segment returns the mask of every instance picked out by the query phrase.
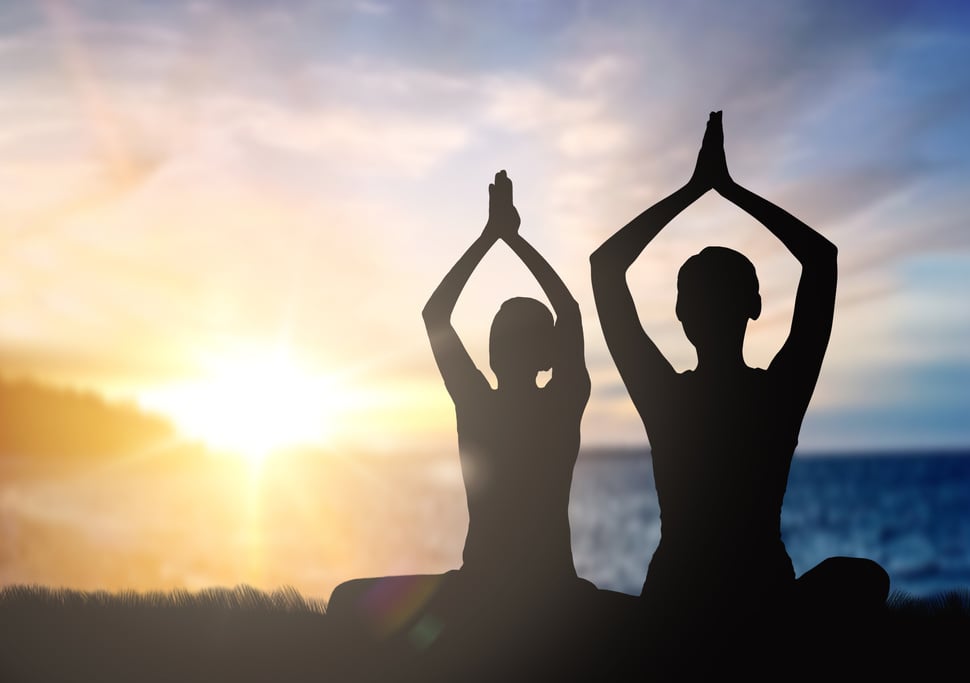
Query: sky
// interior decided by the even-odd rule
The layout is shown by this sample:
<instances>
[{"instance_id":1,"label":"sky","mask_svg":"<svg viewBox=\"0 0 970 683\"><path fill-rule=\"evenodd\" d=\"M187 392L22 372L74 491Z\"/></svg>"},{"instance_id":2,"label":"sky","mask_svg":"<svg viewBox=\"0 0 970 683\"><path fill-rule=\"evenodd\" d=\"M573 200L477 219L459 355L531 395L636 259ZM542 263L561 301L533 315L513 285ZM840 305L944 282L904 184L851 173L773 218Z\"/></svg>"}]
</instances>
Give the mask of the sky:
<instances>
[{"instance_id":1,"label":"sky","mask_svg":"<svg viewBox=\"0 0 970 683\"><path fill-rule=\"evenodd\" d=\"M271 413L279 431L339 448L454 451L454 413L431 356L420 311L441 277L479 233L487 218L487 185L500 168L511 176L524 236L551 261L581 306L593 392L582 423L584 445L641 445L646 436L606 349L590 293L589 254L616 230L689 178L709 111L723 110L727 160L734 179L788 210L839 246L839 288L832 340L799 440L802 450L970 447L970 201L970 7L958 2L584 2L564 0L477 3L344 0L325 2L38 2L0 3L0 250L0 372L93 390L161 412L194 436L272 443L274 435L247 428ZM759 272L765 313L749 325L744 358L765 367L787 336L799 265L763 227L710 192L668 226L631 270L630 281L644 326L678 370L690 368L695 358L674 314L676 270L686 258L710 243L737 248L752 258ZM487 328L501 301L513 295L543 296L522 265L500 244L474 275L456 309L454 324L487 377Z\"/></svg>"}]
</instances>

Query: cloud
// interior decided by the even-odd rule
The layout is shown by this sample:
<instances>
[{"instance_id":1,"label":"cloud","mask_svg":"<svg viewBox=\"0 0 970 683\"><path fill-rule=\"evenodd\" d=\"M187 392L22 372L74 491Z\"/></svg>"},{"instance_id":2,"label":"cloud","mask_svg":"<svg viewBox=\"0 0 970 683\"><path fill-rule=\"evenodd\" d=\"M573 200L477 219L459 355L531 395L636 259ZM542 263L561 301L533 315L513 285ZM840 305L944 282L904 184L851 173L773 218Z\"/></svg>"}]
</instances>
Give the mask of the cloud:
<instances>
[{"instance_id":1,"label":"cloud","mask_svg":"<svg viewBox=\"0 0 970 683\"><path fill-rule=\"evenodd\" d=\"M400 7L370 2L266 4L250 3L78 4L59 17L4 8L0 48L13 56L5 69L1 177L11 191L0 218L18 228L2 236L8 257L0 288L5 310L0 335L9 347L90 359L100 353L129 371L140 362L166 367L197 345L217 346L238 338L289 336L307 351L373 379L433 377L418 311L438 279L468 243L485 218L485 187L495 169L510 168L526 233L571 286L585 313L589 362L602 386L584 424L596 436L635 432L635 421L595 322L587 255L615 230L685 181L693 166L708 110L724 109L729 164L737 179L812 224L839 245L841 268L837 326L819 395L853 396L851 364L883 369L899 360L910 340L884 326L900 311L916 311L927 292L902 305L899 292L914 285L895 276L904 263L943 249L966 250L965 205L968 87L964 17L929 6L778 4L511 3L481 7L432 2ZM711 195L690 209L655 241L630 276L645 325L679 368L692 363L692 353L673 314L673 280L678 264L706 243L726 243L750 254L762 279L766 315L751 330L751 359L768 360L787 332L798 265L762 227ZM514 260L500 249L482 265L455 315L479 359L490 312L505 293L535 285ZM854 355L861 320L888 333L867 340L881 349L879 363ZM931 347L951 359L955 349Z\"/></svg>"},{"instance_id":2,"label":"cloud","mask_svg":"<svg viewBox=\"0 0 970 683\"><path fill-rule=\"evenodd\" d=\"M309 111L295 111L265 103L238 103L224 102L217 105L214 116L255 144L307 156L324 155L336 167L385 175L421 176L437 163L466 144L468 131L458 123L401 118L386 113L337 108Z\"/></svg>"}]
</instances>

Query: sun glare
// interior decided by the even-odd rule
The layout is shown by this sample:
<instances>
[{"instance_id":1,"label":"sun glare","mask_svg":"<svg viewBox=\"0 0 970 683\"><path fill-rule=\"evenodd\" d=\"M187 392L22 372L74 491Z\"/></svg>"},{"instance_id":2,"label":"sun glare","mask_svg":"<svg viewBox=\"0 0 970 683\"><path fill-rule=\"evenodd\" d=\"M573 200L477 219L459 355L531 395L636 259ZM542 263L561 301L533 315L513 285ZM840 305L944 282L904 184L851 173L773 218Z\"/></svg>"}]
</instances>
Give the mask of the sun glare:
<instances>
[{"instance_id":1,"label":"sun glare","mask_svg":"<svg viewBox=\"0 0 970 683\"><path fill-rule=\"evenodd\" d=\"M272 350L268 352L223 355L207 363L208 369L197 379L147 392L143 401L149 406L170 416L186 436L201 440L213 449L230 452L258 464L275 451L292 446L326 443L339 396L331 378L307 371L286 351Z\"/></svg>"}]
</instances>

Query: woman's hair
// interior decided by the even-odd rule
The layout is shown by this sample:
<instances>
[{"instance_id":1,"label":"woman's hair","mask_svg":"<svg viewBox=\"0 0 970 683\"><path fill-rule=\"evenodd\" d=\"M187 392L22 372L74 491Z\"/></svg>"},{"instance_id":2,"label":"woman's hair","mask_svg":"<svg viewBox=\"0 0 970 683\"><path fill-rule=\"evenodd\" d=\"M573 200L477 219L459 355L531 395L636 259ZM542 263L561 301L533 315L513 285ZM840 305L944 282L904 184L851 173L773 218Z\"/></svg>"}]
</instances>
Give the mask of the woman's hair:
<instances>
[{"instance_id":1,"label":"woman's hair","mask_svg":"<svg viewBox=\"0 0 970 683\"><path fill-rule=\"evenodd\" d=\"M546 305L536 299L525 297L515 297L507 300L501 305L492 322L489 342L490 364L497 375L505 371L537 372L550 369L552 362L555 325L553 315Z\"/></svg>"}]
</instances>

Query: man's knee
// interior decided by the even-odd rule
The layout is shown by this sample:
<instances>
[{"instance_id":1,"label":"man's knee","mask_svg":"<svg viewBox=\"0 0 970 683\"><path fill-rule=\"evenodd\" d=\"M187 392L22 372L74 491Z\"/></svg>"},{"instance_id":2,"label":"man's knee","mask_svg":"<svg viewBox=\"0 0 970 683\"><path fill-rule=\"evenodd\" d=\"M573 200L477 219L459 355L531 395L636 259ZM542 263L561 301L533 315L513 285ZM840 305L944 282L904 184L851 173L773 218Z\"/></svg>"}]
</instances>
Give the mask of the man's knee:
<instances>
[{"instance_id":1,"label":"man's knee","mask_svg":"<svg viewBox=\"0 0 970 683\"><path fill-rule=\"evenodd\" d=\"M823 603L830 602L871 606L876 606L886 602L890 588L890 578L888 573L879 563L867 558L835 556L827 558L799 578L798 582L803 596L809 600L817 600Z\"/></svg>"}]
</instances>

